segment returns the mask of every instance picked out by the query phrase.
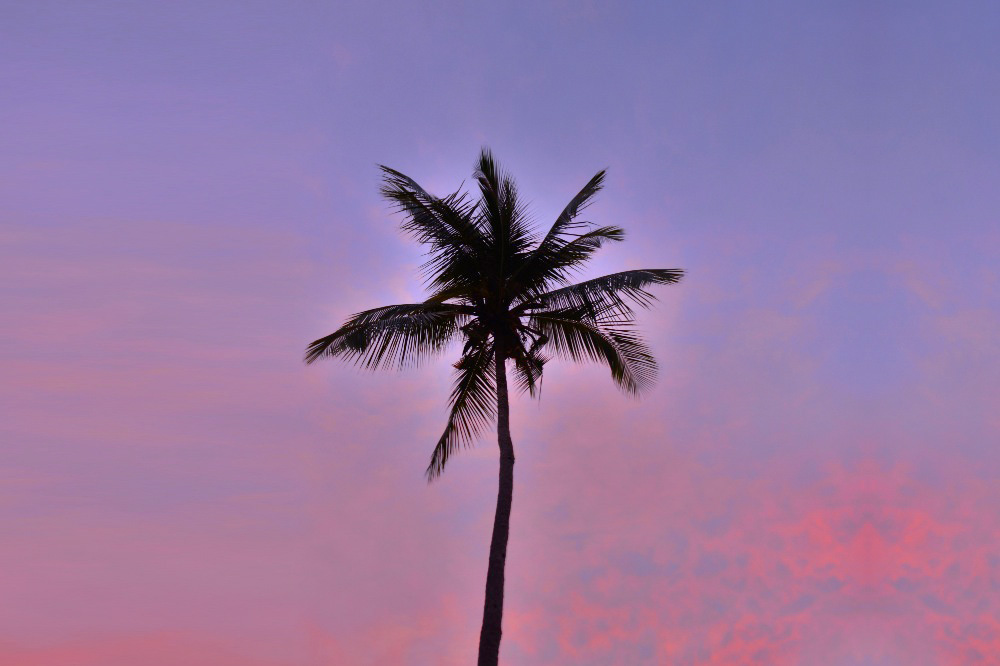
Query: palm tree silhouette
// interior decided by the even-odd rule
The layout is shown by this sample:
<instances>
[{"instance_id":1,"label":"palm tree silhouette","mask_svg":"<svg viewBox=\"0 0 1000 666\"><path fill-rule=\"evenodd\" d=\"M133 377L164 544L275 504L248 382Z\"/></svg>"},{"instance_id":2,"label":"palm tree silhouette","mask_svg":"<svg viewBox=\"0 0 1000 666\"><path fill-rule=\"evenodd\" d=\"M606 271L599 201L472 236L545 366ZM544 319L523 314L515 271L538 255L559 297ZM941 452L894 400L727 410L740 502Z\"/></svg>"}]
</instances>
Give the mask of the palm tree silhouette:
<instances>
[{"instance_id":1,"label":"palm tree silhouette","mask_svg":"<svg viewBox=\"0 0 1000 666\"><path fill-rule=\"evenodd\" d=\"M646 287L679 282L682 269L647 269L624 271L570 285L570 278L604 243L623 241L624 229L576 220L602 187L605 171L598 172L570 202L543 237L533 228L512 177L501 168L487 148L482 150L474 172L481 196L475 201L460 190L443 198L432 196L406 175L384 166L381 193L404 213L403 229L428 247L428 259L422 267L431 294L424 302L381 307L355 314L338 330L309 344L304 358L308 364L322 357L342 357L371 370L392 365L406 368L441 352L457 337L465 341L450 399L450 416L425 472L429 482L441 474L451 456L462 446L468 446L496 419L500 456L499 489L490 550L478 665L497 665L501 635L505 565L513 487L514 448L510 434L507 365L510 361L518 389L537 395L548 353L575 361L590 360L607 364L614 382L626 393L637 396L655 380L656 361L636 330L633 306L648 307L655 298Z\"/></svg>"}]
</instances>

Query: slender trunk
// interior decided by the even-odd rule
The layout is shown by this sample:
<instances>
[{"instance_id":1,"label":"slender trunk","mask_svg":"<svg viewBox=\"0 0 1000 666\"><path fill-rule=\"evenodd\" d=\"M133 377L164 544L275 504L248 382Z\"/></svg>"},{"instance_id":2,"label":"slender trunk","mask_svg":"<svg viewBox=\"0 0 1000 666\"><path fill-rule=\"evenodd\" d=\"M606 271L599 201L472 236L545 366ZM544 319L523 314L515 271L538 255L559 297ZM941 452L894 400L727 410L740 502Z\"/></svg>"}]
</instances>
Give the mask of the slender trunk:
<instances>
[{"instance_id":1,"label":"slender trunk","mask_svg":"<svg viewBox=\"0 0 1000 666\"><path fill-rule=\"evenodd\" d=\"M498 441L500 453L499 489L490 550L483 618L479 645L478 666L497 666L499 653L504 592L504 572L509 530L509 523L512 500L514 456L509 424L509 404L504 351L499 344L496 353L496 377L498 416Z\"/></svg>"}]
</instances>

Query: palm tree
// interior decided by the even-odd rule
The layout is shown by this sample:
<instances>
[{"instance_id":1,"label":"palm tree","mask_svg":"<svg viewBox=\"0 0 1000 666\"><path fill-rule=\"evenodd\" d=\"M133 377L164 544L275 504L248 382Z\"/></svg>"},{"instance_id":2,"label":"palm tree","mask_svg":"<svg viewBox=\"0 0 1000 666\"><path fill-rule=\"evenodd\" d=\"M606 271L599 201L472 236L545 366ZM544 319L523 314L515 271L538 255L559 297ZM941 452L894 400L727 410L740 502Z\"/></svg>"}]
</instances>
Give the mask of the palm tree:
<instances>
[{"instance_id":1,"label":"palm tree","mask_svg":"<svg viewBox=\"0 0 1000 666\"><path fill-rule=\"evenodd\" d=\"M380 192L406 216L401 227L429 249L422 270L431 293L423 302L386 306L357 313L336 331L309 344L304 358L309 364L323 357L341 357L369 369L391 366L407 367L444 351L454 339L464 342L451 395L449 420L433 451L426 473L429 482L440 475L453 454L471 443L496 419L500 456L499 489L490 550L478 665L497 665L500 644L505 565L513 487L514 450L510 433L507 366L509 361L518 388L536 397L549 353L575 361L590 360L606 364L617 387L636 397L655 379L656 362L635 328L633 306L648 307L655 298L646 287L679 282L682 269L645 269L624 271L570 285L570 278L605 243L623 241L624 229L616 226L599 226L576 219L603 186L605 171L598 172L568 204L543 237L533 226L511 176L501 169L488 149L482 151L474 171L480 195L475 201L460 190L442 198L429 194L408 176L381 165L384 181Z\"/></svg>"}]
</instances>

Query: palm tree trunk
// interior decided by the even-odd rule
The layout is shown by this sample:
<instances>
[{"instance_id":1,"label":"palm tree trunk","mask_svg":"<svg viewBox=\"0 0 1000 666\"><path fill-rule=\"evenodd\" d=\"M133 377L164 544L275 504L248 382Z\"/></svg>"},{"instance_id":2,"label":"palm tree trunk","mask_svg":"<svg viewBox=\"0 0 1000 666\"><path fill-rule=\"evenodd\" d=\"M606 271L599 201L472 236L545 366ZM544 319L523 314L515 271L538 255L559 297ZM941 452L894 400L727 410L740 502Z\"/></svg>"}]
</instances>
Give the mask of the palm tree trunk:
<instances>
[{"instance_id":1,"label":"palm tree trunk","mask_svg":"<svg viewBox=\"0 0 1000 666\"><path fill-rule=\"evenodd\" d=\"M496 381L498 408L498 441L500 452L499 490L490 549L483 619L479 645L478 666L496 666L498 662L504 594L504 572L509 531L509 521L512 502L514 453L509 424L509 400L505 364L506 357L499 344L496 353Z\"/></svg>"}]
</instances>

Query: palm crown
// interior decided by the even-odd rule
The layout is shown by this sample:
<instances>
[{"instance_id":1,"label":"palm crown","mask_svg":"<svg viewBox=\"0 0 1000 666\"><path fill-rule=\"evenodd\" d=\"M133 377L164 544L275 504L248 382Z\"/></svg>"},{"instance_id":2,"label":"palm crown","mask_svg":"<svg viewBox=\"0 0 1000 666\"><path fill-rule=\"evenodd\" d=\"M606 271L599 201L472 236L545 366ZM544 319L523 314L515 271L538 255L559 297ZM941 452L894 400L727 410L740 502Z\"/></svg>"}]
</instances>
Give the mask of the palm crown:
<instances>
[{"instance_id":1,"label":"palm crown","mask_svg":"<svg viewBox=\"0 0 1000 666\"><path fill-rule=\"evenodd\" d=\"M646 289L652 285L677 283L683 276L682 269L644 269L624 271L572 284L571 279L604 243L623 241L625 231L617 226L600 226L577 219L602 187L605 171L598 172L567 205L544 236L532 224L512 178L498 165L490 151L483 149L474 172L480 195L476 201L460 190L443 198L431 195L408 176L384 166L382 193L406 216L401 227L429 249L422 270L431 293L424 302L381 307L354 314L338 330L309 344L305 357L309 363L325 356L342 357L370 369L393 365L405 368L441 351L459 337L465 342L460 359L453 365L457 370L447 425L434 450L426 474L430 480L441 474L450 457L461 447L470 445L497 415L497 365L511 361L519 389L537 395L545 363L553 356L601 362L609 367L613 381L626 393L640 395L656 377L656 361L635 328L635 307L648 307L656 297Z\"/></svg>"}]
</instances>

